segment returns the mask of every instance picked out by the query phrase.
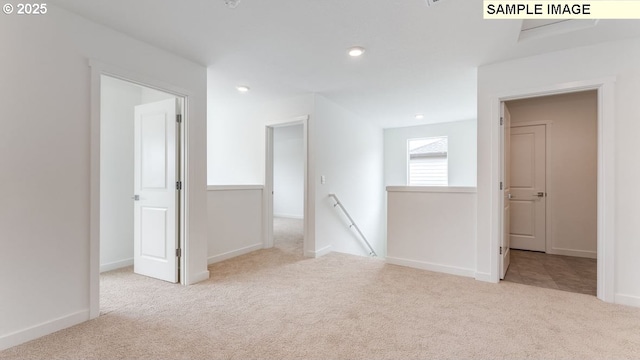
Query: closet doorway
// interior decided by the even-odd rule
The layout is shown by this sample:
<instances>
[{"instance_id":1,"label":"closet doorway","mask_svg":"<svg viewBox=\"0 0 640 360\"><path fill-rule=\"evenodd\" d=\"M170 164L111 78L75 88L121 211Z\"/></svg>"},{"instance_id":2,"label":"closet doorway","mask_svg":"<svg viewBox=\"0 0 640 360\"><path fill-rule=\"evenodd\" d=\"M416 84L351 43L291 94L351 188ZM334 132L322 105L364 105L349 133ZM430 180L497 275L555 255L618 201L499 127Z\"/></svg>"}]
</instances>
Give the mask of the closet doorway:
<instances>
[{"instance_id":1,"label":"closet doorway","mask_svg":"<svg viewBox=\"0 0 640 360\"><path fill-rule=\"evenodd\" d=\"M525 284L593 295L597 294L597 225L598 205L597 201L598 173L598 95L596 90L515 100L505 102L505 145L505 199L509 214L508 228L504 234L508 237L505 249L509 257L506 261L508 265L503 280Z\"/></svg>"}]
</instances>

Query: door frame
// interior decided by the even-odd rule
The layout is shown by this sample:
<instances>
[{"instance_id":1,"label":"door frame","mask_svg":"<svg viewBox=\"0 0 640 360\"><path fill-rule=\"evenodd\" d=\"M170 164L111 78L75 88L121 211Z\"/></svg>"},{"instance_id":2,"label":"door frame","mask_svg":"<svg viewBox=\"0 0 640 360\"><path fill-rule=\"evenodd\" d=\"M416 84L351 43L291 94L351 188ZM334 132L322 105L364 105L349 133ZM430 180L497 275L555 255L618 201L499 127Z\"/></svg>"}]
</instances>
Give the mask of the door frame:
<instances>
[{"instance_id":1,"label":"door frame","mask_svg":"<svg viewBox=\"0 0 640 360\"><path fill-rule=\"evenodd\" d=\"M100 173L101 166L100 159L101 146L100 141L101 117L101 79L103 75L141 86L161 91L175 96L181 100L182 116L179 145L176 149L179 153L179 176L183 185L177 204L179 245L182 250L178 265L180 269L179 282L184 285L189 284L188 266L189 262L189 240L187 228L188 221L189 169L188 139L189 129L189 98L193 95L184 90L156 79L91 59L89 63L91 71L90 107L91 111L90 116L90 188L89 279L89 319L97 318L100 313Z\"/></svg>"},{"instance_id":2,"label":"door frame","mask_svg":"<svg viewBox=\"0 0 640 360\"><path fill-rule=\"evenodd\" d=\"M499 119L501 103L507 101L593 90L597 90L597 149L597 246L597 298L606 302L614 302L615 290L615 153L615 103L614 98L615 78L604 78L600 79L589 80L558 84L535 89L516 90L494 97L491 102L492 113L495 121L492 121L493 133L497 135L494 141L496 151L494 159L502 161L504 154L500 149L499 142L504 141ZM499 282L499 257L500 235L490 238L492 251L495 255L491 256L491 277L495 282ZM494 228L500 229L504 221L501 209L504 205L500 190L492 185L491 190L492 194L491 198L496 200L496 207L500 209L493 223ZM497 178L501 179L502 166L498 166Z\"/></svg>"},{"instance_id":3,"label":"door frame","mask_svg":"<svg viewBox=\"0 0 640 360\"><path fill-rule=\"evenodd\" d=\"M502 155L500 163L500 168L501 186L500 186L502 202L501 203L501 214L503 220L505 216L505 212L509 213L509 217L506 222L506 226L504 221L501 222L499 252L500 257L499 262L499 278L503 280L510 265L511 248L510 237L510 227L511 199L510 194L506 194L511 188L510 174L511 168L510 162L511 158L511 139L510 135L511 125L511 115L506 102L500 102L500 129L501 133L500 140L500 151ZM508 203L508 212L505 201L505 196L507 196ZM507 159L507 153L509 156Z\"/></svg>"},{"instance_id":4,"label":"door frame","mask_svg":"<svg viewBox=\"0 0 640 360\"><path fill-rule=\"evenodd\" d=\"M265 125L265 175L263 197L263 243L264 248L270 248L274 246L273 231L273 193L274 181L273 177L274 159L274 129L276 128L299 125L303 125L303 149L304 169L303 202L303 252L304 256L314 256L309 254L315 254L311 241L310 231L312 222L310 208L310 203L309 199L311 198L308 173L309 163L309 144L308 140L309 122L309 115L299 117L283 122Z\"/></svg>"}]
</instances>

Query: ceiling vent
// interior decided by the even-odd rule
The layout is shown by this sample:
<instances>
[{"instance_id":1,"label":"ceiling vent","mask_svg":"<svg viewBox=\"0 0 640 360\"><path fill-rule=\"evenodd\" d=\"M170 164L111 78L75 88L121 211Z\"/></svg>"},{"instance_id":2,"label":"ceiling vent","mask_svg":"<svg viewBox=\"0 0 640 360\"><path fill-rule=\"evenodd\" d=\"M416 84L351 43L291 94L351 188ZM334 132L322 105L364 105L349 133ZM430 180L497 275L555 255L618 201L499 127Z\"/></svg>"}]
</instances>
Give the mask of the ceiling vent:
<instances>
[{"instance_id":1,"label":"ceiling vent","mask_svg":"<svg viewBox=\"0 0 640 360\"><path fill-rule=\"evenodd\" d=\"M426 2L428 6L430 6L434 4L440 3L441 2L445 0L425 0L425 2Z\"/></svg>"},{"instance_id":2,"label":"ceiling vent","mask_svg":"<svg viewBox=\"0 0 640 360\"><path fill-rule=\"evenodd\" d=\"M519 41L536 38L551 36L574 31L582 30L596 26L599 20L595 19L574 19L570 20L566 19L546 20L540 19L524 19L522 23L519 39Z\"/></svg>"},{"instance_id":3,"label":"ceiling vent","mask_svg":"<svg viewBox=\"0 0 640 360\"><path fill-rule=\"evenodd\" d=\"M237 7L241 0L224 0L225 4L228 8L235 9Z\"/></svg>"}]
</instances>

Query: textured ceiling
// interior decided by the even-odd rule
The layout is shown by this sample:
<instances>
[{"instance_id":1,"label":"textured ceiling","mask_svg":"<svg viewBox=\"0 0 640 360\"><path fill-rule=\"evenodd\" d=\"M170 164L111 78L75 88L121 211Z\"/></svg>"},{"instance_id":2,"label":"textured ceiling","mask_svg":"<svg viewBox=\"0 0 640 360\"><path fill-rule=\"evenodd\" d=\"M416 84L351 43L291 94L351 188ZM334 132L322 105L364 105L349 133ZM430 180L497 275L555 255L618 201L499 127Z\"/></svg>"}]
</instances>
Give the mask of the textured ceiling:
<instances>
[{"instance_id":1,"label":"textured ceiling","mask_svg":"<svg viewBox=\"0 0 640 360\"><path fill-rule=\"evenodd\" d=\"M594 28L518 42L522 23L518 20L483 20L481 0L445 0L428 7L423 0L242 0L235 9L227 8L222 0L55 0L49 2L92 20L209 67L213 81L210 85L211 98L223 100L239 97L234 85L247 84L253 90L243 96L256 102L314 92L320 93L363 117L384 127L406 126L415 124L472 119L476 116L476 74L478 66L503 60L624 38L640 36L640 21L601 21ZM349 58L345 51L352 45L365 46L366 52L362 58ZM423 120L414 120L414 113L426 114Z\"/></svg>"}]
</instances>

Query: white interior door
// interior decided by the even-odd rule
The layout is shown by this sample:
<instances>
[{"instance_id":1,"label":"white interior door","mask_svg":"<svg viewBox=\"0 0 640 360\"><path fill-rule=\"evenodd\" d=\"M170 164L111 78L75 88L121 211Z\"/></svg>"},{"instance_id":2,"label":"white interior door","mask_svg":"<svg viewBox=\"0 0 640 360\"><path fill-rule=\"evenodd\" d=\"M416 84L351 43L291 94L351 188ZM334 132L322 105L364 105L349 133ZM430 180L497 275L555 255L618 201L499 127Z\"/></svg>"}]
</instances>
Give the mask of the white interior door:
<instances>
[{"instance_id":1,"label":"white interior door","mask_svg":"<svg viewBox=\"0 0 640 360\"><path fill-rule=\"evenodd\" d=\"M178 99L170 99L135 107L135 133L134 220L134 272L174 283L178 282L179 249L178 236L178 213L177 209L179 192L177 188L179 135L177 118L178 110Z\"/></svg>"},{"instance_id":2,"label":"white interior door","mask_svg":"<svg viewBox=\"0 0 640 360\"><path fill-rule=\"evenodd\" d=\"M510 200L511 196L510 162L510 129L511 119L509 111L505 103L501 103L501 110L502 132L501 140L502 165L503 203L503 215L500 254L501 258L500 263L500 278L504 279L505 275L510 264Z\"/></svg>"},{"instance_id":3,"label":"white interior door","mask_svg":"<svg viewBox=\"0 0 640 360\"><path fill-rule=\"evenodd\" d=\"M510 229L511 247L515 249L542 251L546 251L546 125L511 127L511 210Z\"/></svg>"}]
</instances>

